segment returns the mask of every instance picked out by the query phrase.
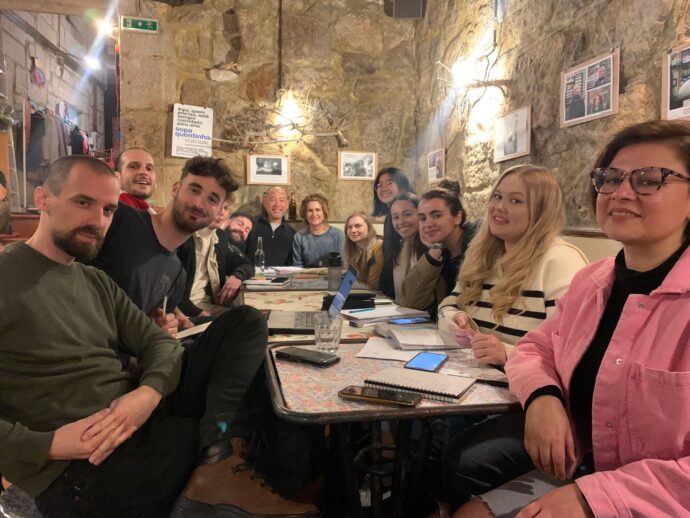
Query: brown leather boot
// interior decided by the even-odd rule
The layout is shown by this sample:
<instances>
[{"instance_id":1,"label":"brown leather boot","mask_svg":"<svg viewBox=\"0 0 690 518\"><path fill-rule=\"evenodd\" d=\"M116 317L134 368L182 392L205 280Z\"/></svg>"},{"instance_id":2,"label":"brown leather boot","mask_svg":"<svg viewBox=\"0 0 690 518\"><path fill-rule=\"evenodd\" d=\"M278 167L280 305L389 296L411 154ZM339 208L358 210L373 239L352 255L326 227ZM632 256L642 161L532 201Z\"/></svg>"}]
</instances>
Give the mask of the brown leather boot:
<instances>
[{"instance_id":1,"label":"brown leather boot","mask_svg":"<svg viewBox=\"0 0 690 518\"><path fill-rule=\"evenodd\" d=\"M285 499L258 477L246 460L247 454L245 441L237 438L231 439L232 454L223 460L210 464L202 464L195 469L186 487L174 506L171 518L199 518L203 517L226 518L270 518L279 517L310 518L321 517L318 509L313 505L299 503Z\"/></svg>"}]
</instances>

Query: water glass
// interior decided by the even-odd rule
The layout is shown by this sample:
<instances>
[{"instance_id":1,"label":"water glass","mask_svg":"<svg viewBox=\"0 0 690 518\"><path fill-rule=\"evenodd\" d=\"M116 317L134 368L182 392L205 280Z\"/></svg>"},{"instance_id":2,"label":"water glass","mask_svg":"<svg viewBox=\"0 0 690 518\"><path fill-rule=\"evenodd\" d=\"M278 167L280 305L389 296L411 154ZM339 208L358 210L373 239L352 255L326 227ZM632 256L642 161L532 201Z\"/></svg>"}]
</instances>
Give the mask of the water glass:
<instances>
[{"instance_id":1,"label":"water glass","mask_svg":"<svg viewBox=\"0 0 690 518\"><path fill-rule=\"evenodd\" d=\"M343 318L340 314L333 318L329 317L328 313L323 312L316 315L315 324L315 335L316 349L325 352L333 353L337 351L339 346L343 320Z\"/></svg>"}]
</instances>

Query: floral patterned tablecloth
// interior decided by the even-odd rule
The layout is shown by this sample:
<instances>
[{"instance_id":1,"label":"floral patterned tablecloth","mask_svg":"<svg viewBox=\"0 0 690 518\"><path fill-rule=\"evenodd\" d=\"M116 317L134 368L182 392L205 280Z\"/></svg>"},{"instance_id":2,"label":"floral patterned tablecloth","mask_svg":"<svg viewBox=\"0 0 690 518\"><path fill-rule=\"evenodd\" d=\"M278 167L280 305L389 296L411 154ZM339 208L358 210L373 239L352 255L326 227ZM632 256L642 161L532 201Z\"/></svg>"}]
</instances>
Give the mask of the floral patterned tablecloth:
<instances>
[{"instance_id":1,"label":"floral patterned tablecloth","mask_svg":"<svg viewBox=\"0 0 690 518\"><path fill-rule=\"evenodd\" d=\"M342 361L327 368L322 368L275 358L274 354L281 346L270 348L270 358L279 386L275 392L283 395L280 405L285 414L296 418L335 421L392 418L435 413L464 413L473 412L480 408L485 411L494 405L499 412L517 404L517 399L505 388L476 382L457 402L449 403L425 399L414 409L382 405L375 405L340 399L337 395L338 391L349 385L363 385L366 378L390 366L403 366L402 361L356 358L357 354L373 331L372 327L356 328L345 325L341 338L360 339L361 343L341 343L338 353ZM319 310L322 302L323 292L257 292L245 293L245 302L260 309ZM284 343L313 340L313 335L271 335L271 341ZM314 345L302 345L306 348L314 348ZM452 368L458 366L448 362Z\"/></svg>"}]
</instances>

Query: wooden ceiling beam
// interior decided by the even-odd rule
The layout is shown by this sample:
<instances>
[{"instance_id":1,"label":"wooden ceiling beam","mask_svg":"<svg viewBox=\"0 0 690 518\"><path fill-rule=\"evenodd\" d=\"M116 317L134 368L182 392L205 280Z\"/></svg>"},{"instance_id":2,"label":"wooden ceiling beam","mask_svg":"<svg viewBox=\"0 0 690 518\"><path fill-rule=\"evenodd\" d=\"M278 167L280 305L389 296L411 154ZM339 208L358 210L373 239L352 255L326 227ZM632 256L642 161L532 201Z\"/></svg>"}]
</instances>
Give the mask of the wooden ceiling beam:
<instances>
[{"instance_id":1,"label":"wooden ceiling beam","mask_svg":"<svg viewBox=\"0 0 690 518\"><path fill-rule=\"evenodd\" d=\"M83 16L87 10L95 10L102 13L106 12L111 3L111 0L52 0L48 1L44 0L0 0L0 9L4 9L40 12L56 14Z\"/></svg>"}]
</instances>

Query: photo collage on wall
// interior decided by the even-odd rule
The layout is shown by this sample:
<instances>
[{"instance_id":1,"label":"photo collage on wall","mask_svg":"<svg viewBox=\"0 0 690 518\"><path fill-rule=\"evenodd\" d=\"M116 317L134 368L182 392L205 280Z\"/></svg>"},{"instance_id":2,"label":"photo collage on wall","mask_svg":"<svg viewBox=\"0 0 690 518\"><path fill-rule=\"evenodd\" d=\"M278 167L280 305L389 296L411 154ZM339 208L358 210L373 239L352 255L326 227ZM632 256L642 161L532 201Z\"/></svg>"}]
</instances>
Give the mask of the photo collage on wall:
<instances>
[{"instance_id":1,"label":"photo collage on wall","mask_svg":"<svg viewBox=\"0 0 690 518\"><path fill-rule=\"evenodd\" d=\"M690 119L690 44L686 44L669 50L664 56L662 80L662 118L671 120L674 119Z\"/></svg>"},{"instance_id":2,"label":"photo collage on wall","mask_svg":"<svg viewBox=\"0 0 690 518\"><path fill-rule=\"evenodd\" d=\"M595 119L615 114L618 110L618 80L619 50L617 49L610 53L599 56L593 59L575 66L562 74L561 105L561 127L569 126Z\"/></svg>"}]
</instances>

